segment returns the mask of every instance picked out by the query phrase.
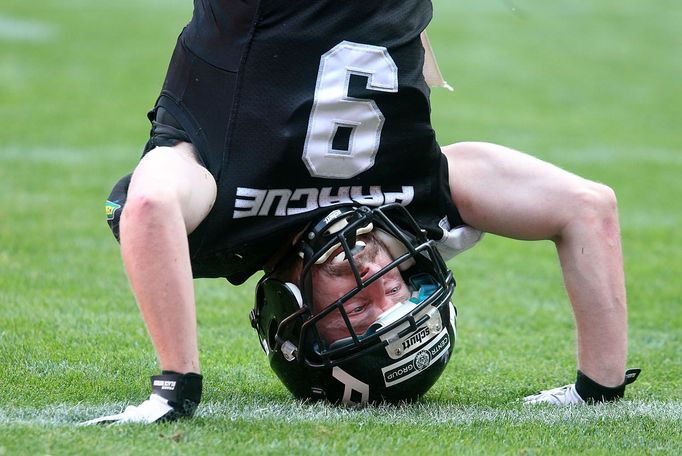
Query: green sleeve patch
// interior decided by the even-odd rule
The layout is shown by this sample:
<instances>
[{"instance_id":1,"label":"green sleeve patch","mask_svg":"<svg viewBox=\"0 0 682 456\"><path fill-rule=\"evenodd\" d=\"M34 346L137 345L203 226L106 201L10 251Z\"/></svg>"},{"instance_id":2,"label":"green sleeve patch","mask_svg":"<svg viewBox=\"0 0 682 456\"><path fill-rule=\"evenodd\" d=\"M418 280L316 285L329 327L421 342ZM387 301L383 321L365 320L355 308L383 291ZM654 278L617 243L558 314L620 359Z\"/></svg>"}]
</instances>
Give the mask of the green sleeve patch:
<instances>
[{"instance_id":1,"label":"green sleeve patch","mask_svg":"<svg viewBox=\"0 0 682 456\"><path fill-rule=\"evenodd\" d=\"M115 214L117 210L121 208L121 205L111 201L107 201L105 204L105 210L107 218L107 221L113 220L115 218Z\"/></svg>"}]
</instances>

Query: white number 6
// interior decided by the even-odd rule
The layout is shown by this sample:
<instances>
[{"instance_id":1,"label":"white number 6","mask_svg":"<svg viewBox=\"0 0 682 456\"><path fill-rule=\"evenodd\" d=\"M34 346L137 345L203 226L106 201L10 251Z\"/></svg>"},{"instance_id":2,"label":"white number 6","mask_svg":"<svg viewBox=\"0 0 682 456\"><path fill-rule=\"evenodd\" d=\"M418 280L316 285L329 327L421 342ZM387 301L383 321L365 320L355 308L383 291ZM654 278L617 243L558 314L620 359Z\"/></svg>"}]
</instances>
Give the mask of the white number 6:
<instances>
[{"instance_id":1,"label":"white number 6","mask_svg":"<svg viewBox=\"0 0 682 456\"><path fill-rule=\"evenodd\" d=\"M351 74L368 77L367 89L385 92L398 92L398 68L386 49L382 47L343 41L326 53L321 58L317 80L314 101L310 117L302 158L312 176L327 178L350 178L372 167L379 147L381 132L385 118L374 101L350 97L348 91ZM334 140L338 137L344 138L339 141Z\"/></svg>"}]
</instances>

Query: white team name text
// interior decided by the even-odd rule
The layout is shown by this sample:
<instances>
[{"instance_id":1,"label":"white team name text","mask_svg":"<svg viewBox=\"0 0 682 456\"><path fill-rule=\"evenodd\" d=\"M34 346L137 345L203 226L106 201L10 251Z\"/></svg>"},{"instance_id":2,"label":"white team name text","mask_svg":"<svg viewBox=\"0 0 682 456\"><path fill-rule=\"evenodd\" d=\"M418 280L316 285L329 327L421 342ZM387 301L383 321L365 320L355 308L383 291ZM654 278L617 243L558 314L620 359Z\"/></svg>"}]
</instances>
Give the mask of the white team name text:
<instances>
[{"instance_id":1,"label":"white team name text","mask_svg":"<svg viewBox=\"0 0 682 456\"><path fill-rule=\"evenodd\" d=\"M414 197L414 186L402 186L401 191L386 191L380 186L343 186L339 187L304 188L292 189L258 189L237 187L233 219L260 216L290 216L312 211L321 207L326 207L343 204L355 204L367 206L379 206L391 203L398 203L404 206L410 205Z\"/></svg>"}]
</instances>

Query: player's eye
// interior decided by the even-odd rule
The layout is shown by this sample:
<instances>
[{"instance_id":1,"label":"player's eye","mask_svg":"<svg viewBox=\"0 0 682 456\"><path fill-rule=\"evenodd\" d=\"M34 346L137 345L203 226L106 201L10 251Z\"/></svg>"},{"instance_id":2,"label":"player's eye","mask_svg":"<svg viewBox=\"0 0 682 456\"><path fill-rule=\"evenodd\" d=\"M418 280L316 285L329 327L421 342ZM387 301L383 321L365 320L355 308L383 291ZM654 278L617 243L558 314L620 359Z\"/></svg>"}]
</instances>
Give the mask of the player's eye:
<instances>
[{"instance_id":1,"label":"player's eye","mask_svg":"<svg viewBox=\"0 0 682 456\"><path fill-rule=\"evenodd\" d=\"M395 286L391 288L390 288L387 293L388 295L392 295L398 293L401 289L401 287L399 286Z\"/></svg>"},{"instance_id":2,"label":"player's eye","mask_svg":"<svg viewBox=\"0 0 682 456\"><path fill-rule=\"evenodd\" d=\"M349 316L356 315L363 312L365 308L365 304L351 304L347 306L346 307L346 311Z\"/></svg>"},{"instance_id":3,"label":"player's eye","mask_svg":"<svg viewBox=\"0 0 682 456\"><path fill-rule=\"evenodd\" d=\"M350 314L356 314L360 313L364 310L364 306L356 306L351 310Z\"/></svg>"}]
</instances>

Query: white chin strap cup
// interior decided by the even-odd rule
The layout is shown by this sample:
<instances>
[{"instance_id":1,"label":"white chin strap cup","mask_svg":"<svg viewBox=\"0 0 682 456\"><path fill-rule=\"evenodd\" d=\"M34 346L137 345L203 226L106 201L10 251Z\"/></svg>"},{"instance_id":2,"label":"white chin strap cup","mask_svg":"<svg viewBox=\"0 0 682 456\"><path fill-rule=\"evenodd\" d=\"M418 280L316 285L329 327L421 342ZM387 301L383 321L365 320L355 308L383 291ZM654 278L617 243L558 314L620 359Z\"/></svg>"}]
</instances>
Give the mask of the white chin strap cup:
<instances>
[{"instance_id":1,"label":"white chin strap cup","mask_svg":"<svg viewBox=\"0 0 682 456\"><path fill-rule=\"evenodd\" d=\"M382 313L373 324L371 324L365 334L368 335L373 333L384 327L389 325L405 316L416 308L417 304L409 300L399 303Z\"/></svg>"}]
</instances>

